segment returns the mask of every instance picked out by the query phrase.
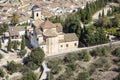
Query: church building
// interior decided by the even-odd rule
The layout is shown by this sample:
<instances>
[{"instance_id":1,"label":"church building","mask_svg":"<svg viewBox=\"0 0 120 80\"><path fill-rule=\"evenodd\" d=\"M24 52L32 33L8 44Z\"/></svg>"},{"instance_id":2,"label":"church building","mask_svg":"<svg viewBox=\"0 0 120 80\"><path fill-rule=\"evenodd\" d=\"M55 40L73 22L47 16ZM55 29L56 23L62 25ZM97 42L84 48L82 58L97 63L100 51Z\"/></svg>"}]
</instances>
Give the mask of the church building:
<instances>
[{"instance_id":1,"label":"church building","mask_svg":"<svg viewBox=\"0 0 120 80\"><path fill-rule=\"evenodd\" d=\"M46 55L51 54L55 54L59 53L63 51L74 49L78 47L78 38L75 33L64 33L63 30L63 26L59 23L53 23L48 20L44 21L40 20L41 16L39 9L34 9L36 10L34 11L33 9L33 17L35 21L34 20L32 27L33 25L34 30L33 28L33 33L32 35L37 37L32 38L36 40L31 40L31 45L34 47L41 47L45 53ZM37 12L35 11L37 10Z\"/></svg>"}]
</instances>

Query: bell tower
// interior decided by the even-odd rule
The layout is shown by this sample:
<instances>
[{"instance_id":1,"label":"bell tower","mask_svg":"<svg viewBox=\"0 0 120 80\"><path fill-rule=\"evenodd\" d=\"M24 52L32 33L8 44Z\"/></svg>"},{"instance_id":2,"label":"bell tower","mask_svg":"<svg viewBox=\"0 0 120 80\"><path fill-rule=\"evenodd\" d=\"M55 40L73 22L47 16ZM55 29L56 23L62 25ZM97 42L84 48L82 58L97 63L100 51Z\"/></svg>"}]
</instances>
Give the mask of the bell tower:
<instances>
[{"instance_id":1,"label":"bell tower","mask_svg":"<svg viewBox=\"0 0 120 80\"><path fill-rule=\"evenodd\" d=\"M41 13L41 9L38 5L34 5L32 8L32 18L35 20L43 18L42 17Z\"/></svg>"}]
</instances>

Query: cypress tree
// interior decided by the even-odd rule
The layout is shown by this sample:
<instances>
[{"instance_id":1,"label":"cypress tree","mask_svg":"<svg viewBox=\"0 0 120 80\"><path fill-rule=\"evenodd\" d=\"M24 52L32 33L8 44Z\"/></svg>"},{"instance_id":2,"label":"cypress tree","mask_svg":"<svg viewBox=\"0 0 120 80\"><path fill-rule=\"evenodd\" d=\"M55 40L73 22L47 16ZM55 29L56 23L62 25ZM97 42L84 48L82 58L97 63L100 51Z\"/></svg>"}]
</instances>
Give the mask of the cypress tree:
<instances>
[{"instance_id":1,"label":"cypress tree","mask_svg":"<svg viewBox=\"0 0 120 80\"><path fill-rule=\"evenodd\" d=\"M21 46L21 50L25 49L25 38L26 37L22 36Z\"/></svg>"},{"instance_id":2,"label":"cypress tree","mask_svg":"<svg viewBox=\"0 0 120 80\"><path fill-rule=\"evenodd\" d=\"M104 17L105 16L104 11L103 9L102 11L102 17Z\"/></svg>"},{"instance_id":3,"label":"cypress tree","mask_svg":"<svg viewBox=\"0 0 120 80\"><path fill-rule=\"evenodd\" d=\"M7 51L10 51L12 46L11 42L11 38L9 38L7 49Z\"/></svg>"},{"instance_id":4,"label":"cypress tree","mask_svg":"<svg viewBox=\"0 0 120 80\"><path fill-rule=\"evenodd\" d=\"M13 47L14 50L17 50L17 42L15 40Z\"/></svg>"},{"instance_id":5,"label":"cypress tree","mask_svg":"<svg viewBox=\"0 0 120 80\"><path fill-rule=\"evenodd\" d=\"M0 50L2 48L2 44L0 40Z\"/></svg>"},{"instance_id":6,"label":"cypress tree","mask_svg":"<svg viewBox=\"0 0 120 80\"><path fill-rule=\"evenodd\" d=\"M100 19L102 15L100 14L102 13L99 13L99 17Z\"/></svg>"},{"instance_id":7,"label":"cypress tree","mask_svg":"<svg viewBox=\"0 0 120 80\"><path fill-rule=\"evenodd\" d=\"M111 11L110 8L107 12L107 16L111 16Z\"/></svg>"}]
</instances>

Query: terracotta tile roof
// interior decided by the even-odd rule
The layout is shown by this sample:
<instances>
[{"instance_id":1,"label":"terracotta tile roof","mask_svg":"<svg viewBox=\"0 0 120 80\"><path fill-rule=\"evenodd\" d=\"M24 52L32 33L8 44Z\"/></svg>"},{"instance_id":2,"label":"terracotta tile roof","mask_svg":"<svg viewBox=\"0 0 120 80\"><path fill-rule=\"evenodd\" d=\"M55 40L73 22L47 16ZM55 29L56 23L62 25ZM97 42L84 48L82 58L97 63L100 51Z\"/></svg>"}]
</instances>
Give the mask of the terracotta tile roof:
<instances>
[{"instance_id":1,"label":"terracotta tile roof","mask_svg":"<svg viewBox=\"0 0 120 80\"><path fill-rule=\"evenodd\" d=\"M44 36L49 37L54 37L58 35L57 31L53 29L49 29L44 32L43 33Z\"/></svg>"},{"instance_id":2,"label":"terracotta tile roof","mask_svg":"<svg viewBox=\"0 0 120 80\"><path fill-rule=\"evenodd\" d=\"M46 29L55 28L56 27L55 24L54 24L48 20L44 22L40 25L41 28Z\"/></svg>"},{"instance_id":3,"label":"terracotta tile roof","mask_svg":"<svg viewBox=\"0 0 120 80\"><path fill-rule=\"evenodd\" d=\"M56 28L57 32L63 32L63 28L61 24L62 23L56 23L55 26L56 24Z\"/></svg>"},{"instance_id":4,"label":"terracotta tile roof","mask_svg":"<svg viewBox=\"0 0 120 80\"><path fill-rule=\"evenodd\" d=\"M33 24L36 28L40 28L40 24L44 22L43 20L39 20L39 19L35 21L34 20Z\"/></svg>"},{"instance_id":5,"label":"terracotta tile roof","mask_svg":"<svg viewBox=\"0 0 120 80\"><path fill-rule=\"evenodd\" d=\"M42 31L40 29L36 28L35 29L37 35L42 35Z\"/></svg>"},{"instance_id":6,"label":"terracotta tile roof","mask_svg":"<svg viewBox=\"0 0 120 80\"><path fill-rule=\"evenodd\" d=\"M16 27L9 27L8 32L9 30L10 36L12 36L19 35L19 31L24 31L25 30L25 26L18 26Z\"/></svg>"},{"instance_id":7,"label":"terracotta tile roof","mask_svg":"<svg viewBox=\"0 0 120 80\"><path fill-rule=\"evenodd\" d=\"M75 33L66 33L68 34L64 34L64 40L58 41L61 42L67 42L78 41L78 38Z\"/></svg>"}]
</instances>

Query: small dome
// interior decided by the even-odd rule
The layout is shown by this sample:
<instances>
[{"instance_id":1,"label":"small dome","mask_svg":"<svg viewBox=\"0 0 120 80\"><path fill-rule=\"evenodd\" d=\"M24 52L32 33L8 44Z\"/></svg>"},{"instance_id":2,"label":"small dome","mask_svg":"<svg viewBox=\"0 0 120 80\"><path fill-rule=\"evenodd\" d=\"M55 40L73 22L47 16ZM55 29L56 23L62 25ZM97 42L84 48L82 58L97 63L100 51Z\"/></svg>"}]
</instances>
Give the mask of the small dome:
<instances>
[{"instance_id":1,"label":"small dome","mask_svg":"<svg viewBox=\"0 0 120 80\"><path fill-rule=\"evenodd\" d=\"M38 5L34 5L32 8L32 10L41 10L41 9Z\"/></svg>"}]
</instances>

